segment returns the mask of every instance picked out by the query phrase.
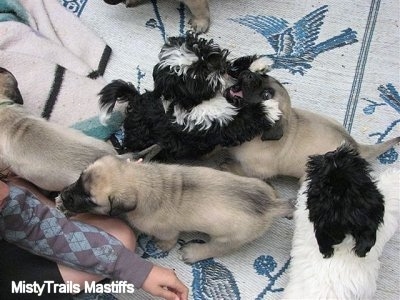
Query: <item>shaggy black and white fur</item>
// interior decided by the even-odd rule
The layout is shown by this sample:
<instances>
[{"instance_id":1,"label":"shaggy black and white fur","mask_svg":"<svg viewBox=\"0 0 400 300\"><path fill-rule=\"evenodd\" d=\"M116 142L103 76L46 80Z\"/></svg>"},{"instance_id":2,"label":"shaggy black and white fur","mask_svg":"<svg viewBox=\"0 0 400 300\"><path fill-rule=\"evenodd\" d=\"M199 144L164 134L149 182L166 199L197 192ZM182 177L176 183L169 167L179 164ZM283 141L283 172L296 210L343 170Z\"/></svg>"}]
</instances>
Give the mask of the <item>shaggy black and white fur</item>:
<instances>
[{"instance_id":1,"label":"shaggy black and white fur","mask_svg":"<svg viewBox=\"0 0 400 300\"><path fill-rule=\"evenodd\" d=\"M385 245L399 228L400 214L400 169L389 169L380 174L371 174L371 169L367 162L359 156L357 152L345 144L335 151L311 157L307 167L308 178L302 185L298 194L294 216L295 226L292 245L288 284L285 288L283 299L372 299L375 293L381 254Z\"/></svg>"},{"instance_id":2,"label":"shaggy black and white fur","mask_svg":"<svg viewBox=\"0 0 400 300\"><path fill-rule=\"evenodd\" d=\"M250 140L262 134L262 139L279 139L283 134L275 124L281 116L277 101L270 99L274 96L266 92L262 100L256 103L250 103L243 100L243 91L238 90L236 83L248 79L253 73L261 77L268 69L262 58L255 56L244 57L232 62L227 59L229 51L221 48L211 40L200 38L196 34L190 33L183 37L171 37L162 48L159 57L159 62L153 69L154 90L140 94L132 84L119 80L114 81L104 87L100 94L101 119L104 123L117 102L128 102L124 124L124 136L123 145L124 151L140 151L154 144L161 146L161 151L156 158L163 160L172 160L186 158L196 158L210 152L217 146L234 146Z\"/></svg>"},{"instance_id":3,"label":"shaggy black and white fur","mask_svg":"<svg viewBox=\"0 0 400 300\"><path fill-rule=\"evenodd\" d=\"M341 243L348 234L352 235L355 240L354 252L360 257L364 257L375 243L377 230L382 222L384 213L384 200L370 174L371 170L368 162L359 155L357 151L344 144L335 151L320 155L312 156L307 165L307 174L309 182L307 193L307 207L309 211L309 219L314 225L315 235L321 252L326 259L334 254L333 246Z\"/></svg>"}]
</instances>

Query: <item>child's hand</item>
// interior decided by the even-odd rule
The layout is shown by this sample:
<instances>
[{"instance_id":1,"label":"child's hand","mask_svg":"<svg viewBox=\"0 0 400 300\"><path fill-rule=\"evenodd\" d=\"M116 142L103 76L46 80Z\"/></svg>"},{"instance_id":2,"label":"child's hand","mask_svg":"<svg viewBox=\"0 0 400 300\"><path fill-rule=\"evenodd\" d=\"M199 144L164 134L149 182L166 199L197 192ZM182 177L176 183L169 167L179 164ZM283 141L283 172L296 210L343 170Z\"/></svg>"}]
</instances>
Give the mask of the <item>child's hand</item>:
<instances>
[{"instance_id":1,"label":"child's hand","mask_svg":"<svg viewBox=\"0 0 400 300\"><path fill-rule=\"evenodd\" d=\"M143 284L142 289L147 292L154 296L161 297L167 300L188 300L188 289L177 277L173 270L154 265L152 269Z\"/></svg>"}]
</instances>

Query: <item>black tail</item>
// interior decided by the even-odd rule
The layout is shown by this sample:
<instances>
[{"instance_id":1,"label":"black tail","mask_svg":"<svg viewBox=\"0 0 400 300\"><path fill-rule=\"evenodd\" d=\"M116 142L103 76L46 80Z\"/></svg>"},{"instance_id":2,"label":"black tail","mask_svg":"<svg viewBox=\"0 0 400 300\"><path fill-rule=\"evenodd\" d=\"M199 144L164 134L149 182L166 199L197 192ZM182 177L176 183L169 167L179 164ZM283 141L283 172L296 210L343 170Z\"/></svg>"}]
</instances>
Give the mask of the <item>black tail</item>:
<instances>
[{"instance_id":1,"label":"black tail","mask_svg":"<svg viewBox=\"0 0 400 300\"><path fill-rule=\"evenodd\" d=\"M114 108L116 102L127 102L135 96L139 94L139 93L136 89L133 84L126 82L122 80L114 80L105 86L99 93L100 97L99 103L100 109L100 119L101 123L105 124L110 115Z\"/></svg>"}]
</instances>

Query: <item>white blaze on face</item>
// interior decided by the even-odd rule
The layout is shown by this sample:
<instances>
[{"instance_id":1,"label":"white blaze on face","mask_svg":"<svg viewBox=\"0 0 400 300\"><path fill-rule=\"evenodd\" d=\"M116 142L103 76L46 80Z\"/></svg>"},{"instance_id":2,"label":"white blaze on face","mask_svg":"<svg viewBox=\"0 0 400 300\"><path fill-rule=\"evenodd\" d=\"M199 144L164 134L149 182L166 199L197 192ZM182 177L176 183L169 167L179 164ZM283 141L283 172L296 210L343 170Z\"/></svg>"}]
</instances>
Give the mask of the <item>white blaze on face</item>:
<instances>
[{"instance_id":1,"label":"white blaze on face","mask_svg":"<svg viewBox=\"0 0 400 300\"><path fill-rule=\"evenodd\" d=\"M271 99L270 100L266 100L262 102L263 105L265 109L264 110L266 117L273 123L274 123L279 120L282 114L281 110L279 108L279 102L275 100Z\"/></svg>"}]
</instances>

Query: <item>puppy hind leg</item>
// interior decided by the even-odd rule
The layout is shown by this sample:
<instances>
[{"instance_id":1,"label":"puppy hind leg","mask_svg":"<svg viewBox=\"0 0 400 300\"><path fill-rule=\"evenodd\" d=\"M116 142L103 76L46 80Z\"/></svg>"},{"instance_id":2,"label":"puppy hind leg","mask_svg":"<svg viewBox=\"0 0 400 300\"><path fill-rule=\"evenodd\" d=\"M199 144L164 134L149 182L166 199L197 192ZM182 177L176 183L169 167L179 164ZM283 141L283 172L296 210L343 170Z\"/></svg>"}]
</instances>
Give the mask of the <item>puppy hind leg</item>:
<instances>
[{"instance_id":1,"label":"puppy hind leg","mask_svg":"<svg viewBox=\"0 0 400 300\"><path fill-rule=\"evenodd\" d=\"M334 254L334 250L333 245L338 244L334 241L336 240L328 234L321 231L317 229L315 232L315 236L317 240L319 246L319 250L321 254L322 254L324 258L329 258Z\"/></svg>"},{"instance_id":2,"label":"puppy hind leg","mask_svg":"<svg viewBox=\"0 0 400 300\"><path fill-rule=\"evenodd\" d=\"M208 30L210 22L210 14L209 9L208 0L182 0L183 3L188 7L191 12L193 16L190 20L189 23L196 32L199 33L205 32Z\"/></svg>"},{"instance_id":3,"label":"puppy hind leg","mask_svg":"<svg viewBox=\"0 0 400 300\"><path fill-rule=\"evenodd\" d=\"M269 58L265 56L261 56L263 57L260 57L256 60L250 65L249 70L255 73L264 74L265 74L272 70L271 69L273 64L273 61Z\"/></svg>"},{"instance_id":4,"label":"puppy hind leg","mask_svg":"<svg viewBox=\"0 0 400 300\"><path fill-rule=\"evenodd\" d=\"M198 243L194 243L188 244L182 247L179 251L179 258L184 262L189 264L194 263L198 261L203 260L214 257L218 257L228 253L235 249L236 249L243 245L246 242L235 240L227 239L227 237L216 238L212 236L210 241L202 244Z\"/></svg>"},{"instance_id":5,"label":"puppy hind leg","mask_svg":"<svg viewBox=\"0 0 400 300\"><path fill-rule=\"evenodd\" d=\"M177 243L178 242L179 232L159 232L155 235L154 236L157 247L163 251L168 251L172 249Z\"/></svg>"},{"instance_id":6,"label":"puppy hind leg","mask_svg":"<svg viewBox=\"0 0 400 300\"><path fill-rule=\"evenodd\" d=\"M366 255L375 244L376 240L376 230L367 230L353 234L353 236L356 242L354 249L355 252L357 256L361 257L365 257Z\"/></svg>"}]
</instances>

